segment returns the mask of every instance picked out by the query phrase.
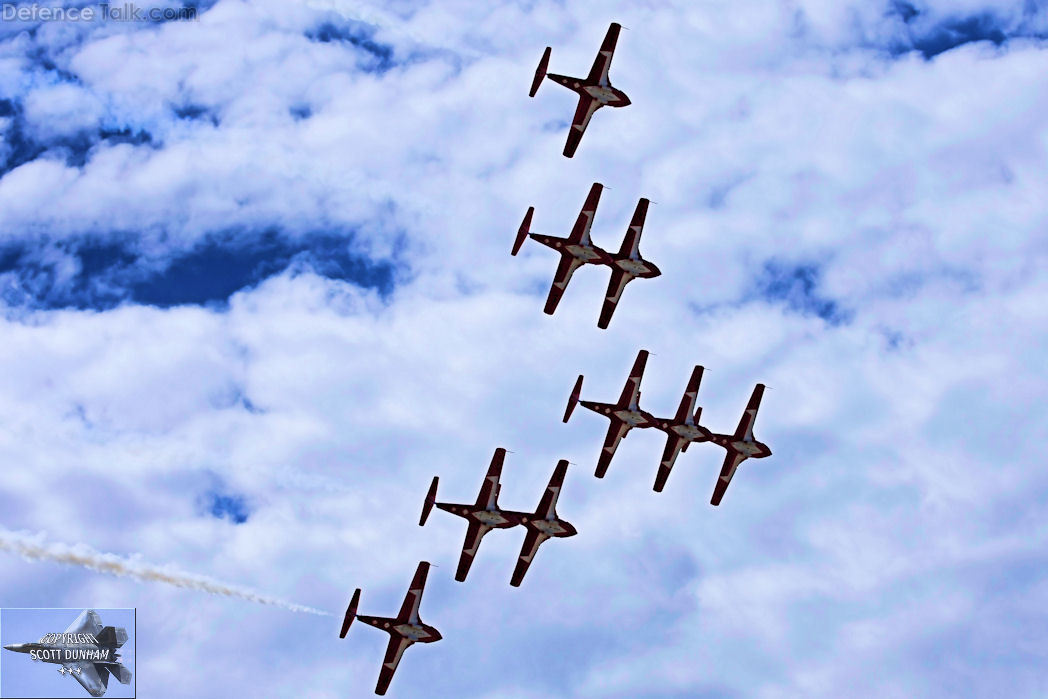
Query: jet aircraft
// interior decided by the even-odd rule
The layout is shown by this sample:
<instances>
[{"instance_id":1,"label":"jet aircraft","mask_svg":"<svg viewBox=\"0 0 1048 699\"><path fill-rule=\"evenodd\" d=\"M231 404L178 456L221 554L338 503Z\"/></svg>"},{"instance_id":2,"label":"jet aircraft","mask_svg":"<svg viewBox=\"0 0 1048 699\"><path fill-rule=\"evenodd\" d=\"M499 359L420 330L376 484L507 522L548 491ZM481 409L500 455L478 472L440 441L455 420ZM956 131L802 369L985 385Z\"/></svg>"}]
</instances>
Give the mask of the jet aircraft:
<instances>
[{"instance_id":1,"label":"jet aircraft","mask_svg":"<svg viewBox=\"0 0 1048 699\"><path fill-rule=\"evenodd\" d=\"M593 220L603 187L601 183L595 182L591 187L575 224L568 237L562 238L530 232L530 227L535 207L529 208L517 234L511 253L515 257L527 236L538 242L559 252L561 257L544 309L545 314L553 314L574 272L581 266L587 264L611 264L613 258L610 253L593 244L590 235Z\"/></svg>"},{"instance_id":2,"label":"jet aircraft","mask_svg":"<svg viewBox=\"0 0 1048 699\"><path fill-rule=\"evenodd\" d=\"M589 73L586 78L578 78L555 74L546 74L551 54L551 47L547 46L536 70L529 96L534 97L545 77L579 94L579 102L569 132L563 155L569 158L573 156L594 112L602 106L623 107L630 104L629 98L621 91L611 86L608 73L621 27L618 23L611 23L605 38Z\"/></svg>"},{"instance_id":3,"label":"jet aircraft","mask_svg":"<svg viewBox=\"0 0 1048 699\"><path fill-rule=\"evenodd\" d=\"M765 385L756 384L742 417L734 434L730 435L710 433L709 441L725 448L726 456L711 501L711 505L718 506L739 464L749 458L764 458L772 454L768 446L754 438L753 428Z\"/></svg>"},{"instance_id":4,"label":"jet aircraft","mask_svg":"<svg viewBox=\"0 0 1048 699\"><path fill-rule=\"evenodd\" d=\"M696 407L697 395L704 369L702 366L696 366L688 383L675 417L671 419L659 419L655 427L667 434L667 440L653 489L657 492L662 492L679 453L687 450L690 443L711 441L711 432L699 424L702 408Z\"/></svg>"},{"instance_id":5,"label":"jet aircraft","mask_svg":"<svg viewBox=\"0 0 1048 699\"><path fill-rule=\"evenodd\" d=\"M346 612L339 636L341 639L345 637L354 619L387 632L390 637L375 691L377 695L385 695L405 649L415 643L431 643L441 640L442 636L437 629L422 622L419 616L419 608L430 565L427 561L420 562L398 615L392 618L359 615L356 613L362 589L356 588Z\"/></svg>"},{"instance_id":6,"label":"jet aircraft","mask_svg":"<svg viewBox=\"0 0 1048 699\"><path fill-rule=\"evenodd\" d=\"M472 505L435 502L439 479L435 476L427 494L419 524L424 526L433 506L467 520L468 527L455 579L461 582L465 580L483 536L494 528L508 528L522 524L528 531L511 580L511 585L519 586L541 544L549 538L574 536L577 532L571 524L559 518L556 512L556 505L568 464L565 459L559 462L534 513L500 509L497 500L501 487L500 478L506 452L505 448L497 448L493 456L476 502Z\"/></svg>"},{"instance_id":7,"label":"jet aircraft","mask_svg":"<svg viewBox=\"0 0 1048 699\"><path fill-rule=\"evenodd\" d=\"M528 530L511 579L511 586L519 587L541 544L551 537L564 538L574 536L577 532L574 526L559 517L556 512L556 506L569 461L561 459L558 463L534 513L517 513L521 524Z\"/></svg>"},{"instance_id":8,"label":"jet aircraft","mask_svg":"<svg viewBox=\"0 0 1048 699\"><path fill-rule=\"evenodd\" d=\"M107 690L110 673L122 684L130 684L132 673L119 661L120 655L117 651L129 639L125 628L102 625L98 613L93 610L84 610L62 634L47 634L37 642L8 644L3 647L8 650L30 654L31 659L61 665L58 669L59 674L73 676L92 697L102 697Z\"/></svg>"},{"instance_id":9,"label":"jet aircraft","mask_svg":"<svg viewBox=\"0 0 1048 699\"><path fill-rule=\"evenodd\" d=\"M610 424L598 462L595 474L597 478L603 478L620 441L635 427L645 428L658 426L658 419L639 407L640 385L649 352L642 349L638 354L619 399L616 403L603 403L579 399L584 376L580 375L569 398L563 421L568 421L576 405L580 403L586 408L609 419Z\"/></svg>"},{"instance_id":10,"label":"jet aircraft","mask_svg":"<svg viewBox=\"0 0 1048 699\"><path fill-rule=\"evenodd\" d=\"M639 251L639 245L649 203L648 199L640 198L625 237L618 253L611 256L610 266L612 271L607 292L598 322L598 328L606 329L627 283L636 278L653 278L661 275L661 271L651 262L643 259Z\"/></svg>"},{"instance_id":11,"label":"jet aircraft","mask_svg":"<svg viewBox=\"0 0 1048 699\"><path fill-rule=\"evenodd\" d=\"M497 501L501 485L500 478L506 452L505 448L496 448L476 501L473 505L436 502L436 494L440 477L434 477L426 497L419 525L424 526L434 505L438 508L467 520L468 527L455 577L456 581L465 581L482 539L488 532L495 528L508 528L520 524L515 516L500 509Z\"/></svg>"}]
</instances>

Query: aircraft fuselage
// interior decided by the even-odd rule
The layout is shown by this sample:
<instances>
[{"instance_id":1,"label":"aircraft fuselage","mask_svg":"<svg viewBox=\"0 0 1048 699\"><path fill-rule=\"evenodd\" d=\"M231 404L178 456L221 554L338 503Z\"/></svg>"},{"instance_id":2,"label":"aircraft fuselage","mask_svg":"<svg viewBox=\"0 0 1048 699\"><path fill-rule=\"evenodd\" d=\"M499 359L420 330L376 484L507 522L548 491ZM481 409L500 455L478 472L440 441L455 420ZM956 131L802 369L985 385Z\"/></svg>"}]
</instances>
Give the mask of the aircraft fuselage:
<instances>
[{"instance_id":1,"label":"aircraft fuselage","mask_svg":"<svg viewBox=\"0 0 1048 699\"><path fill-rule=\"evenodd\" d=\"M410 639L416 642L427 643L440 640L442 636L434 627L421 623L408 623L399 621L395 618L379 617L360 615L356 615L356 619L363 623L395 635Z\"/></svg>"},{"instance_id":2,"label":"aircraft fuselage","mask_svg":"<svg viewBox=\"0 0 1048 699\"><path fill-rule=\"evenodd\" d=\"M578 401L585 408L614 420L619 420L633 427L640 427L657 426L657 420L650 414L636 407L620 407L614 404L601 403L590 401Z\"/></svg>"},{"instance_id":3,"label":"aircraft fuselage","mask_svg":"<svg viewBox=\"0 0 1048 699\"><path fill-rule=\"evenodd\" d=\"M559 252L568 254L583 263L604 264L610 264L612 258L610 254L595 245L571 242L566 238L560 238L544 234L530 233L530 237L538 242Z\"/></svg>"},{"instance_id":4,"label":"aircraft fuselage","mask_svg":"<svg viewBox=\"0 0 1048 699\"><path fill-rule=\"evenodd\" d=\"M655 265L643 259L624 258L614 259L613 264L620 269L634 277L643 278L650 278L660 276L661 272Z\"/></svg>"},{"instance_id":5,"label":"aircraft fuselage","mask_svg":"<svg viewBox=\"0 0 1048 699\"><path fill-rule=\"evenodd\" d=\"M622 107L629 105L631 101L625 93L611 86L610 82L605 80L601 83L589 83L582 79L574 77L550 73L546 76L553 81L570 89L584 97L591 98L598 102L601 106Z\"/></svg>"},{"instance_id":6,"label":"aircraft fuselage","mask_svg":"<svg viewBox=\"0 0 1048 699\"><path fill-rule=\"evenodd\" d=\"M771 455L771 450L764 443L753 440L739 440L730 435L712 434L709 440L729 450L742 455L746 458L763 458Z\"/></svg>"},{"instance_id":7,"label":"aircraft fuselage","mask_svg":"<svg viewBox=\"0 0 1048 699\"><path fill-rule=\"evenodd\" d=\"M694 424L674 424L664 423L663 429L669 431L690 442L709 441L710 439L709 433L706 429Z\"/></svg>"},{"instance_id":8,"label":"aircraft fuselage","mask_svg":"<svg viewBox=\"0 0 1048 699\"><path fill-rule=\"evenodd\" d=\"M495 528L503 528L515 526L516 522L512 518L507 516L509 513L499 510L490 510L472 505L441 503L435 503L437 508L467 519L477 521L487 526Z\"/></svg>"}]
</instances>

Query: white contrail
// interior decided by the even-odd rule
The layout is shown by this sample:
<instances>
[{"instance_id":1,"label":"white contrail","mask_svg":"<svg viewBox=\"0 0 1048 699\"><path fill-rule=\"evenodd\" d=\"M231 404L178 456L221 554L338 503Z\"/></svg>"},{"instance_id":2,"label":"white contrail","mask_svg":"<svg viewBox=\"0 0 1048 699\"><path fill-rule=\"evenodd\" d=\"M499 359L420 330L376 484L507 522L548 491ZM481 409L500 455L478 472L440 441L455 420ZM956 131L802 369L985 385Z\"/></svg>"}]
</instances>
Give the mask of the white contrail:
<instances>
[{"instance_id":1,"label":"white contrail","mask_svg":"<svg viewBox=\"0 0 1048 699\"><path fill-rule=\"evenodd\" d=\"M142 561L137 558L126 558L114 554L98 552L83 544L72 545L56 542L47 542L44 533L31 534L24 532L16 532L0 528L0 550L20 555L28 560L44 560L80 566L102 573L145 581L160 582L179 587L248 600L255 603L275 606L296 612L330 616L329 612L288 602L261 594L246 588L227 584L205 576L183 572L169 565L157 565Z\"/></svg>"}]
</instances>

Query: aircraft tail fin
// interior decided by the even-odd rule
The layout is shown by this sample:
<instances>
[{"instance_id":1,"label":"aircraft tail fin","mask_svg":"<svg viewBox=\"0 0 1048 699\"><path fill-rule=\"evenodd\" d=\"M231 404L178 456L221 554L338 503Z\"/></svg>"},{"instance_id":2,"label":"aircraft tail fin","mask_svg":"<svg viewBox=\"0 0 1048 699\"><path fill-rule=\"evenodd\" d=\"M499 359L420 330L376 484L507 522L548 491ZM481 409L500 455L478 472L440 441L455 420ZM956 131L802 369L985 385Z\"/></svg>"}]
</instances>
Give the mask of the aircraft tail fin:
<instances>
[{"instance_id":1,"label":"aircraft tail fin","mask_svg":"<svg viewBox=\"0 0 1048 699\"><path fill-rule=\"evenodd\" d=\"M104 626L96 637L100 645L108 646L121 647L127 641L128 637L126 629L109 626Z\"/></svg>"},{"instance_id":2,"label":"aircraft tail fin","mask_svg":"<svg viewBox=\"0 0 1048 699\"><path fill-rule=\"evenodd\" d=\"M547 46L536 70L530 92L530 97L534 97L536 94L540 86L542 81L546 75L546 72L551 55L551 47Z\"/></svg>"},{"instance_id":3,"label":"aircraft tail fin","mask_svg":"<svg viewBox=\"0 0 1048 699\"><path fill-rule=\"evenodd\" d=\"M529 232L531 223L535 208L532 205L528 210L517 233L511 253L514 257L517 254Z\"/></svg>"},{"instance_id":4,"label":"aircraft tail fin","mask_svg":"<svg viewBox=\"0 0 1048 699\"><path fill-rule=\"evenodd\" d=\"M580 374L569 398L565 413L563 418L563 422L567 423L573 411L579 400L584 376Z\"/></svg>"},{"instance_id":5,"label":"aircraft tail fin","mask_svg":"<svg viewBox=\"0 0 1048 699\"><path fill-rule=\"evenodd\" d=\"M356 616L356 611L358 606L361 593L361 588L356 588L346 612L339 636L339 637L344 639L352 623Z\"/></svg>"},{"instance_id":6,"label":"aircraft tail fin","mask_svg":"<svg viewBox=\"0 0 1048 699\"><path fill-rule=\"evenodd\" d=\"M439 477L435 476L432 481L431 485L426 497L419 523L420 526L424 526L435 503L437 490L439 481Z\"/></svg>"}]
</instances>

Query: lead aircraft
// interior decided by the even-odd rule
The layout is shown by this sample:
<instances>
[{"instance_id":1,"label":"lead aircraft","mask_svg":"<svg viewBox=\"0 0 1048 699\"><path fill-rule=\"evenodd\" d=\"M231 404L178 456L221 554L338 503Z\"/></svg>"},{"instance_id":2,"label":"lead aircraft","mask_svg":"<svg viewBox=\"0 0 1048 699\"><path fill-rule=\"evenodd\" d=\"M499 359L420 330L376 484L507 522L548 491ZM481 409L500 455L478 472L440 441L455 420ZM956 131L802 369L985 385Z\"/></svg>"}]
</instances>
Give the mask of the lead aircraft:
<instances>
[{"instance_id":1,"label":"lead aircraft","mask_svg":"<svg viewBox=\"0 0 1048 699\"><path fill-rule=\"evenodd\" d=\"M536 70L530 92L531 97L535 96L542 82L543 78L547 78L579 94L579 102L569 132L563 155L569 158L573 157L592 116L601 106L622 107L629 105L631 101L622 91L612 87L608 75L621 25L617 23L611 23L587 78L579 78L556 74L546 73L551 54L551 47L547 46Z\"/></svg>"},{"instance_id":2,"label":"lead aircraft","mask_svg":"<svg viewBox=\"0 0 1048 699\"><path fill-rule=\"evenodd\" d=\"M356 588L346 612L339 636L341 639L345 637L354 619L387 632L390 637L375 691L377 695L385 695L404 651L414 643L431 643L441 640L442 636L437 629L422 622L419 616L419 608L430 565L423 560L419 564L397 617L389 618L360 615L356 613L362 589Z\"/></svg>"}]
</instances>

